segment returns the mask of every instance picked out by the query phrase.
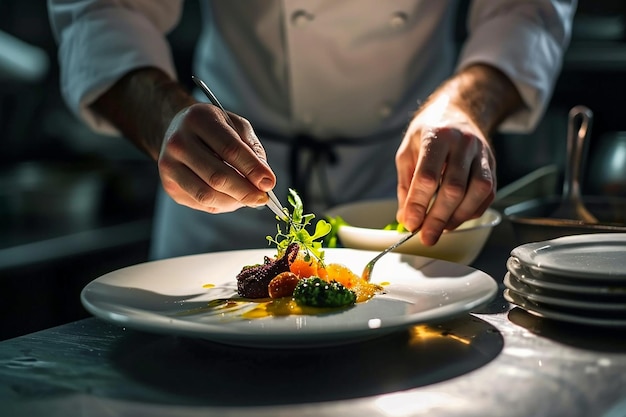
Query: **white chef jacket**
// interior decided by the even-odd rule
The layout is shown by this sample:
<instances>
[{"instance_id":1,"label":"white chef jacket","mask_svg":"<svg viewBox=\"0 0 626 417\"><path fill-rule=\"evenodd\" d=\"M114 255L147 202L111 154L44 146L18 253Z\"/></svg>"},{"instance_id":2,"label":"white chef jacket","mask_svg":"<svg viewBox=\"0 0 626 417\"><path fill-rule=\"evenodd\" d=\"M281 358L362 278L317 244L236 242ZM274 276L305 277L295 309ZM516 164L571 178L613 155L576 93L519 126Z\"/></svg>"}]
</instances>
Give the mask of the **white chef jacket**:
<instances>
[{"instance_id":1,"label":"white chef jacket","mask_svg":"<svg viewBox=\"0 0 626 417\"><path fill-rule=\"evenodd\" d=\"M528 132L537 124L550 97L569 38L576 0L473 0L467 18L468 37L459 51L455 42L456 0L214 0L201 0L203 28L197 45L194 73L208 83L227 109L248 118L260 134L278 180L276 192L284 201L293 168L293 148L282 142L309 143L296 153L304 160L321 160L309 167L300 165L300 176L309 177L306 211L319 213L328 205L360 199L395 196L396 187L394 155L410 117L424 99L455 70L476 63L489 63L506 73L518 89L527 107L506 119L499 129L508 132ZM179 21L182 8L181 0L48 0L50 19L59 47L62 93L70 109L97 131L117 133L115 128L89 110L89 104L129 70L150 65L178 77L165 36ZM275 221L268 210L242 209L230 214L211 215L180 206L161 192L156 213L153 256L157 258L209 251L266 246L265 235L275 234Z\"/></svg>"}]
</instances>

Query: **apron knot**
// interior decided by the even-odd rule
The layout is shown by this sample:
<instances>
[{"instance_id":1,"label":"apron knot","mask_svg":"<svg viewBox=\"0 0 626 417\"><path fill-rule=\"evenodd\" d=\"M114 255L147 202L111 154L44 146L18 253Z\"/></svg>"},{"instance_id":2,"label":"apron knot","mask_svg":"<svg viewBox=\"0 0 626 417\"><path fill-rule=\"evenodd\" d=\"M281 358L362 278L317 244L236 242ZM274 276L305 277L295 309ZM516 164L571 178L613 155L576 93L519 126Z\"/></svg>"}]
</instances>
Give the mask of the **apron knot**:
<instances>
[{"instance_id":1,"label":"apron knot","mask_svg":"<svg viewBox=\"0 0 626 417\"><path fill-rule=\"evenodd\" d=\"M322 141L308 135L296 135L290 146L290 152L289 169L291 180L291 188L297 190L306 208L309 196L308 187L310 181L310 177L315 169L323 169L324 162L330 165L336 165L339 161L339 156L336 151L334 141Z\"/></svg>"}]
</instances>

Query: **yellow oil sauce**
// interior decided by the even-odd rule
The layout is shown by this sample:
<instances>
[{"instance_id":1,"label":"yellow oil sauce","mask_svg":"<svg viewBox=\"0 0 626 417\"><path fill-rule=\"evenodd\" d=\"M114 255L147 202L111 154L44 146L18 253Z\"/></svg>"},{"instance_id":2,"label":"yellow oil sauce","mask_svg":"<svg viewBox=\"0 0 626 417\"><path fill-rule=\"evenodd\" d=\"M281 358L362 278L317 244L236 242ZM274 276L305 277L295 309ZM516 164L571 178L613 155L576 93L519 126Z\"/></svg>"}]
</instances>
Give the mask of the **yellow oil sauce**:
<instances>
[{"instance_id":1,"label":"yellow oil sauce","mask_svg":"<svg viewBox=\"0 0 626 417\"><path fill-rule=\"evenodd\" d=\"M254 308L242 314L242 317L248 319L255 319L276 316L299 315L317 315L330 313L351 308L353 305L335 308L324 308L298 305L291 297L284 297L282 298L261 302ZM356 293L356 302L359 303L367 301L375 295L383 290L381 286L367 282L361 281L350 289Z\"/></svg>"},{"instance_id":2,"label":"yellow oil sauce","mask_svg":"<svg viewBox=\"0 0 626 417\"><path fill-rule=\"evenodd\" d=\"M256 307L242 314L241 316L246 319L256 319L275 316L302 315L317 315L331 312L343 309L350 308L351 306L340 308L323 308L298 305L291 297L285 297L259 303Z\"/></svg>"},{"instance_id":3,"label":"yellow oil sauce","mask_svg":"<svg viewBox=\"0 0 626 417\"><path fill-rule=\"evenodd\" d=\"M178 312L177 316L185 316L201 314L221 315L231 317L239 317L245 319L257 319L276 316L301 315L317 315L330 313L351 308L354 306L350 306L335 308L324 308L298 305L291 297L286 297L275 299L271 299L267 298L254 300L236 297L230 298L221 298L208 301L204 306ZM383 287L379 285L361 281L354 285L351 289L356 295L356 302L359 303L365 302L383 291ZM213 284L205 284L203 288L214 288Z\"/></svg>"},{"instance_id":4,"label":"yellow oil sauce","mask_svg":"<svg viewBox=\"0 0 626 417\"><path fill-rule=\"evenodd\" d=\"M239 317L243 319L257 319L276 316L301 315L319 315L350 308L351 306L336 308L323 308L298 305L291 297L272 299L267 298L254 300L235 297L231 299L216 299L208 301L206 305L199 307L178 312L176 316L188 316L202 314L216 315L226 317L234 318Z\"/></svg>"}]
</instances>

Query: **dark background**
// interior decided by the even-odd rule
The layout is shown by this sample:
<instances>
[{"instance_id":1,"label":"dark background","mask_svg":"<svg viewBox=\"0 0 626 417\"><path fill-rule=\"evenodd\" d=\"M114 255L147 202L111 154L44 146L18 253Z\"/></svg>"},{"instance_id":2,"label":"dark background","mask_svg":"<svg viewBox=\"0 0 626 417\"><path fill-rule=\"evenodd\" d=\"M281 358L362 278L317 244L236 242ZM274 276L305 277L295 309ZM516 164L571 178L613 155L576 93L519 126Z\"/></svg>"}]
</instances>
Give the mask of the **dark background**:
<instances>
[{"instance_id":1,"label":"dark background","mask_svg":"<svg viewBox=\"0 0 626 417\"><path fill-rule=\"evenodd\" d=\"M4 64L0 68L0 340L88 316L79 302L80 290L90 281L107 272L147 260L154 194L158 184L158 175L154 164L121 138L107 137L90 132L68 112L59 94L55 43L50 30L44 0L3 0L0 4L0 31L25 43L19 55L38 57L28 71L7 69ZM596 139L611 132L626 131L626 3L622 0L582 0L579 5L572 41L548 111L534 134L502 136L495 141L499 162L499 184L504 185L535 169L548 164L563 166L567 111L575 105L584 104L595 112L590 152ZM197 1L187 1L182 24L170 35L181 79L190 79L190 61L198 24ZM0 60L12 61L16 56L0 49ZM459 39L463 38L464 28L459 25Z\"/></svg>"}]
</instances>

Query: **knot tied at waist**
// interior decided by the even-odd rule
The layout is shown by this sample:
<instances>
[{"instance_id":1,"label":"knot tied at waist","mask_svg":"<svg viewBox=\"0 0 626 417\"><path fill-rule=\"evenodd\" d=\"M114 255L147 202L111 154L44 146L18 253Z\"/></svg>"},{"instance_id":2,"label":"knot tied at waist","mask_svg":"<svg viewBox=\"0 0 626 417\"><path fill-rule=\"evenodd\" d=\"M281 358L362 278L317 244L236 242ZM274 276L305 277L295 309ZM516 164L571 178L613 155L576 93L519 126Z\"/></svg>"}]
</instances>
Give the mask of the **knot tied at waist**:
<instances>
[{"instance_id":1,"label":"knot tied at waist","mask_svg":"<svg viewBox=\"0 0 626 417\"><path fill-rule=\"evenodd\" d=\"M334 141L321 141L311 136L305 135L296 135L290 145L288 169L290 176L290 187L298 192L306 208L310 196L309 191L309 183L311 176L315 169L322 169L324 161L330 165L336 165L339 161L339 156L335 149L337 145ZM319 171L320 179L324 179L322 190L325 194L326 204L333 204L330 200L328 179L324 170ZM310 157L306 160L307 153Z\"/></svg>"},{"instance_id":2,"label":"knot tied at waist","mask_svg":"<svg viewBox=\"0 0 626 417\"><path fill-rule=\"evenodd\" d=\"M341 162L337 147L341 146L356 147L370 145L381 140L380 137L361 139L346 138L340 137L336 138L320 139L310 135L298 134L291 136L285 136L256 129L256 133L261 139L285 144L289 148L287 166L290 178L289 183L290 188L296 190L301 198L305 207L311 198L310 191L311 178L314 174L318 176L324 205L329 207L336 204L331 194L331 180L324 168L328 166L335 166Z\"/></svg>"}]
</instances>

